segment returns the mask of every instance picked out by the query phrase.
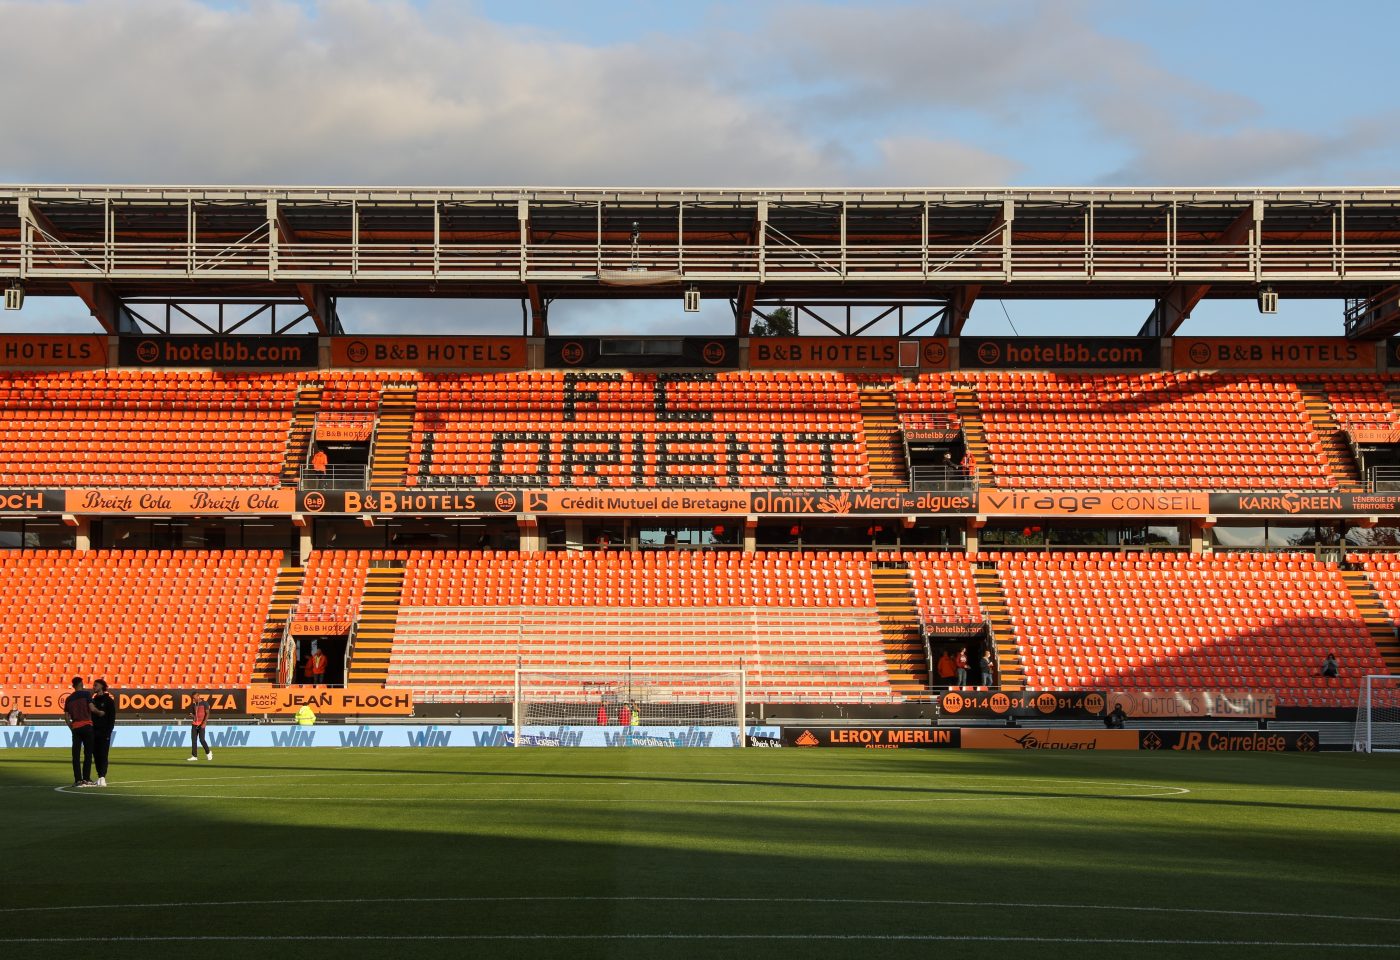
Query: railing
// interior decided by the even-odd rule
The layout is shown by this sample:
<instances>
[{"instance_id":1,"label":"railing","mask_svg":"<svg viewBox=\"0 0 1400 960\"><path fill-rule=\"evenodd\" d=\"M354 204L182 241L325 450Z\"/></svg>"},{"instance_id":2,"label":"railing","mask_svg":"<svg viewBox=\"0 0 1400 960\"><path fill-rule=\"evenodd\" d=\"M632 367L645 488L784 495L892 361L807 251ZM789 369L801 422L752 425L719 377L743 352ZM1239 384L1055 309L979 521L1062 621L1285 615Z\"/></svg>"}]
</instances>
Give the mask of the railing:
<instances>
[{"instance_id":1,"label":"railing","mask_svg":"<svg viewBox=\"0 0 1400 960\"><path fill-rule=\"evenodd\" d=\"M318 441L345 442L367 442L372 436L376 416L372 413L319 412L315 417L313 434Z\"/></svg>"},{"instance_id":2,"label":"railing","mask_svg":"<svg viewBox=\"0 0 1400 960\"><path fill-rule=\"evenodd\" d=\"M1374 297L1348 300L1344 308L1344 328L1347 335L1353 335L1363 331L1373 325L1395 319L1400 315L1400 285L1383 291Z\"/></svg>"},{"instance_id":3,"label":"railing","mask_svg":"<svg viewBox=\"0 0 1400 960\"><path fill-rule=\"evenodd\" d=\"M1400 492L1400 466L1373 466L1367 470L1367 487L1372 492Z\"/></svg>"},{"instance_id":4,"label":"railing","mask_svg":"<svg viewBox=\"0 0 1400 960\"><path fill-rule=\"evenodd\" d=\"M351 627L345 648L343 660L342 686L347 686L349 683L352 658L354 648L357 635L357 623Z\"/></svg>"},{"instance_id":5,"label":"railing","mask_svg":"<svg viewBox=\"0 0 1400 960\"><path fill-rule=\"evenodd\" d=\"M306 490L324 490L363 489L367 486L368 466L335 464L320 470L305 467L299 479L300 488Z\"/></svg>"},{"instance_id":6,"label":"railing","mask_svg":"<svg viewBox=\"0 0 1400 960\"><path fill-rule=\"evenodd\" d=\"M975 473L957 466L917 465L910 468L912 490L936 492L960 492L976 490L978 485Z\"/></svg>"},{"instance_id":7,"label":"railing","mask_svg":"<svg viewBox=\"0 0 1400 960\"><path fill-rule=\"evenodd\" d=\"M289 610L287 622L289 631L293 636L302 635L314 636L319 635L332 636L353 631L358 611L358 605L344 603L299 601ZM312 631L299 632L296 628L299 623L313 624L325 631L320 633Z\"/></svg>"},{"instance_id":8,"label":"railing","mask_svg":"<svg viewBox=\"0 0 1400 960\"><path fill-rule=\"evenodd\" d=\"M264 232L236 243L138 242L55 242L40 236L26 245L16 242L0 243L0 273L24 278L131 279L144 278L298 280L334 279L595 280L602 271L626 272L634 266L659 275L679 274L684 280L741 280L804 279L839 283L853 279L994 280L1006 279L1187 281L1354 280L1370 277L1383 282L1400 273L1400 249L1387 244L1296 244L1272 246L1201 244L1111 244L835 245L767 244L762 251L755 245L665 244L642 245L635 258L630 244L527 244L375 243L270 243ZM1365 323L1370 307L1356 306L1350 324Z\"/></svg>"}]
</instances>

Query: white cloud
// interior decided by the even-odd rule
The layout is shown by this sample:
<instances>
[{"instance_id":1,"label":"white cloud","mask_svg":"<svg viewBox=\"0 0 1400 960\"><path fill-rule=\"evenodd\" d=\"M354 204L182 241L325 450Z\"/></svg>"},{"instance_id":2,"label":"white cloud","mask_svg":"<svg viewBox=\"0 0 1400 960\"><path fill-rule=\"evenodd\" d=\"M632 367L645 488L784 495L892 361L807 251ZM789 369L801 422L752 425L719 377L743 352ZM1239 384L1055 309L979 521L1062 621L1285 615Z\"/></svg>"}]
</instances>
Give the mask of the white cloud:
<instances>
[{"instance_id":1,"label":"white cloud","mask_svg":"<svg viewBox=\"0 0 1400 960\"><path fill-rule=\"evenodd\" d=\"M502 26L449 5L421 9L404 3L328 0L309 12L286 0L262 0L242 8L216 10L188 0L134 0L120 4L83 0L74 3L0 2L7 35L25 37L0 60L0 87L22 93L0 101L0 122L25 134L0 140L0 172L16 179L45 181L406 183L465 184L829 185L878 174L820 130L806 132L761 98L711 82L713 68L700 45L685 43L592 47ZM949 180L960 180L958 145L948 145Z\"/></svg>"}]
</instances>

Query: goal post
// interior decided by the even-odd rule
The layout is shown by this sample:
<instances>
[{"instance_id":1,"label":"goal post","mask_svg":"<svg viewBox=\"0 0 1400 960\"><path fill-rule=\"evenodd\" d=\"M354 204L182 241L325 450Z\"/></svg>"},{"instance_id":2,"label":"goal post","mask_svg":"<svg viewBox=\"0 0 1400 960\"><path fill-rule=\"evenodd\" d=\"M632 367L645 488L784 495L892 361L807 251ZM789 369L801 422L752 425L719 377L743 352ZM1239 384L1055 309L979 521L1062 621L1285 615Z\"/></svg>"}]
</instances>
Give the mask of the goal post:
<instances>
[{"instance_id":1,"label":"goal post","mask_svg":"<svg viewBox=\"0 0 1400 960\"><path fill-rule=\"evenodd\" d=\"M653 738L645 732L659 728L738 728L737 744L743 746L746 739L746 689L744 669L580 668L520 668L515 671L513 723L515 747L531 744L528 728L610 728L617 733L611 741L624 745L650 743Z\"/></svg>"},{"instance_id":2,"label":"goal post","mask_svg":"<svg viewBox=\"0 0 1400 960\"><path fill-rule=\"evenodd\" d=\"M1368 675L1363 680L1360 691L1355 728L1355 750L1362 752L1400 752L1400 675Z\"/></svg>"}]
</instances>

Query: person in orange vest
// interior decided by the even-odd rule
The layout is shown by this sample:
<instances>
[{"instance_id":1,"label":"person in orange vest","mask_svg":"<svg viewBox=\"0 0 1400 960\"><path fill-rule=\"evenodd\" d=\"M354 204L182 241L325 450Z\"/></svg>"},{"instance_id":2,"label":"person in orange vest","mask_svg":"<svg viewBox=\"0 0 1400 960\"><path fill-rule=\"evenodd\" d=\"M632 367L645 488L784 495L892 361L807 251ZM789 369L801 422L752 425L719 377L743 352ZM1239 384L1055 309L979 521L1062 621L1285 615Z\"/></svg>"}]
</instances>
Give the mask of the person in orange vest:
<instances>
[{"instance_id":1,"label":"person in orange vest","mask_svg":"<svg viewBox=\"0 0 1400 960\"><path fill-rule=\"evenodd\" d=\"M313 642L310 654L305 665L305 672L308 684L312 686L325 686L325 674L328 662L327 658L317 645Z\"/></svg>"},{"instance_id":2,"label":"person in orange vest","mask_svg":"<svg viewBox=\"0 0 1400 960\"><path fill-rule=\"evenodd\" d=\"M320 474L326 472L328 465L328 456L324 450L317 450L312 457L312 469Z\"/></svg>"},{"instance_id":3,"label":"person in orange vest","mask_svg":"<svg viewBox=\"0 0 1400 960\"><path fill-rule=\"evenodd\" d=\"M937 662L937 673L943 686L951 686L956 675L956 666L954 660L946 649L941 654Z\"/></svg>"}]
</instances>

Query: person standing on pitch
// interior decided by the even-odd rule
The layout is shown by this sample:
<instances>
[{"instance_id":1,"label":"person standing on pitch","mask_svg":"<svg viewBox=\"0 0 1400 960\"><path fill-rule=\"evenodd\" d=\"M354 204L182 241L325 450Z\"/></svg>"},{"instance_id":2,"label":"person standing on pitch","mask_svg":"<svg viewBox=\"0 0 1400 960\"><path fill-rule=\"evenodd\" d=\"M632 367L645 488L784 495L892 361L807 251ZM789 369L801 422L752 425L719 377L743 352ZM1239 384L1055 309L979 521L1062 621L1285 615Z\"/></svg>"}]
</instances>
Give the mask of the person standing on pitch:
<instances>
[{"instance_id":1,"label":"person standing on pitch","mask_svg":"<svg viewBox=\"0 0 1400 960\"><path fill-rule=\"evenodd\" d=\"M107 787L106 775L109 762L109 755L117 712L117 705L114 697L110 693L106 680L99 679L94 682L94 694L91 701L91 710L93 717L94 756L97 775L97 787Z\"/></svg>"},{"instance_id":2,"label":"person standing on pitch","mask_svg":"<svg viewBox=\"0 0 1400 960\"><path fill-rule=\"evenodd\" d=\"M75 787L92 786L91 777L94 739L90 692L84 689L82 677L74 677L72 681L73 692L64 700L64 719L72 734L72 764ZM80 769L80 753L82 762Z\"/></svg>"},{"instance_id":3,"label":"person standing on pitch","mask_svg":"<svg viewBox=\"0 0 1400 960\"><path fill-rule=\"evenodd\" d=\"M212 751L209 746L206 736L206 726L210 711L209 703L203 695L199 695L191 707L190 713L191 725L191 754L187 762L198 761L198 747L203 746L207 760L212 761Z\"/></svg>"}]
</instances>

